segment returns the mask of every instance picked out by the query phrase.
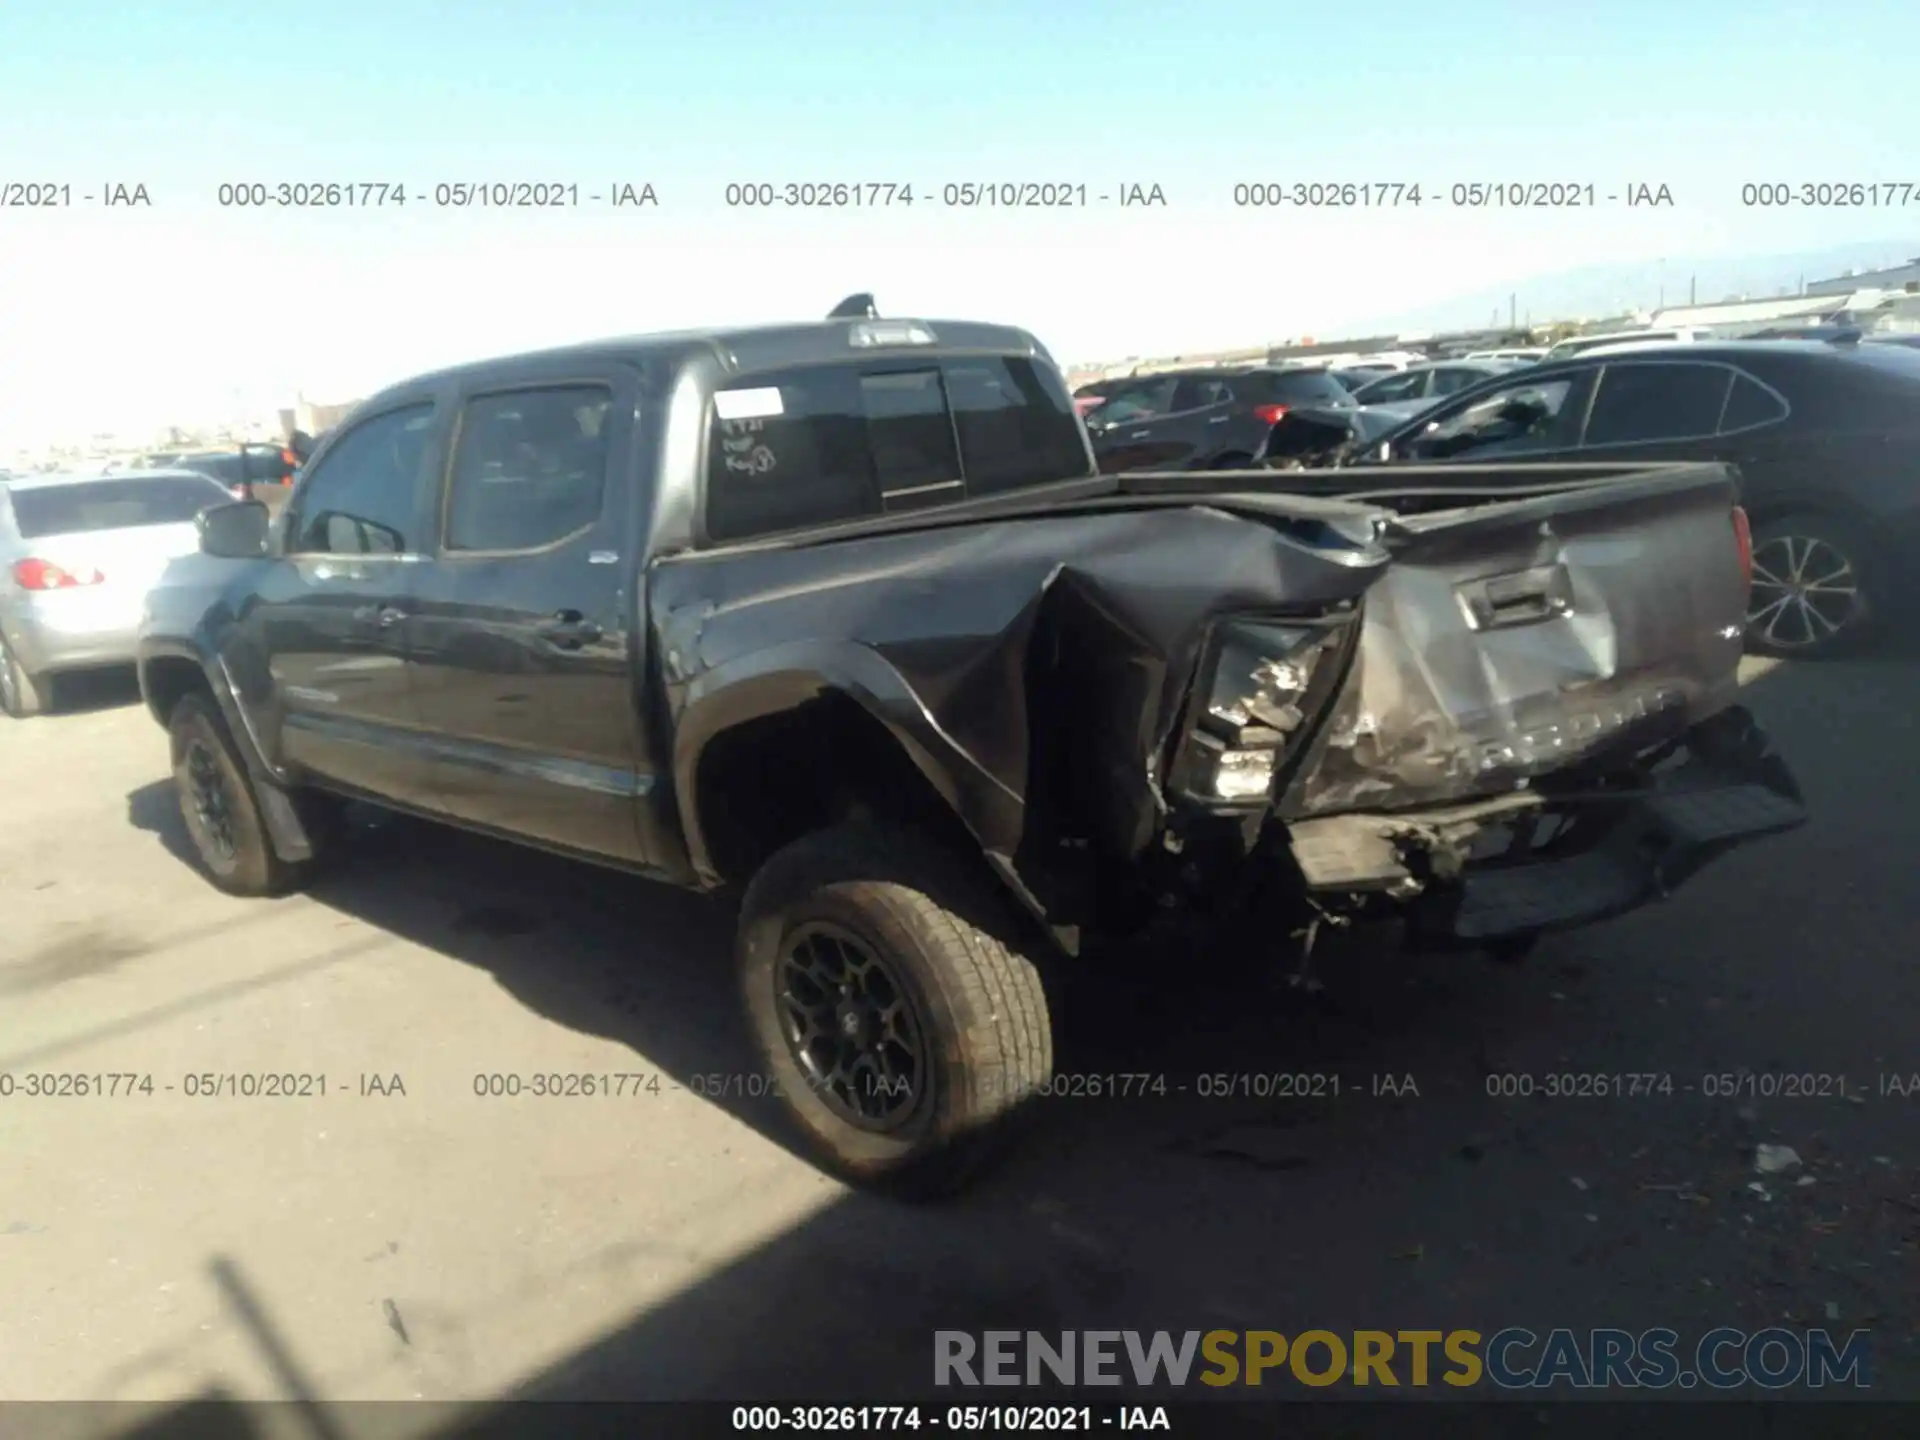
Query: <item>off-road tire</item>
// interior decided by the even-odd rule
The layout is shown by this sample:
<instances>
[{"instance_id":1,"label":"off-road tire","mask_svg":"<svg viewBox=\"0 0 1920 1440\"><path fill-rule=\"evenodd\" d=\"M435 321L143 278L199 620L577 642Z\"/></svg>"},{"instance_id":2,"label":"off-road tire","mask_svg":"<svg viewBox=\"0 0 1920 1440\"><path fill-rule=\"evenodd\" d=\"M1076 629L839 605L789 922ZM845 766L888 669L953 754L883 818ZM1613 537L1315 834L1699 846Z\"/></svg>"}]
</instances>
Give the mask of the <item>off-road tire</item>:
<instances>
[{"instance_id":1,"label":"off-road tire","mask_svg":"<svg viewBox=\"0 0 1920 1440\"><path fill-rule=\"evenodd\" d=\"M251 779L224 720L209 697L190 693L176 704L169 719L170 748L176 794L187 835L204 872L218 889L243 897L277 896L299 889L312 877L314 862L289 863L281 858L272 846ZM229 820L231 855L216 844L196 808L192 770L196 752L204 755L220 784Z\"/></svg>"},{"instance_id":2,"label":"off-road tire","mask_svg":"<svg viewBox=\"0 0 1920 1440\"><path fill-rule=\"evenodd\" d=\"M1040 973L1014 940L1012 908L988 881L914 831L858 823L808 835L777 852L750 882L741 909L735 959L748 1026L787 1109L826 1169L852 1183L921 1199L962 1189L996 1150L1029 1098L1041 1092L1053 1073L1052 1025ZM782 960L797 929L808 924L833 926L854 936L892 973L915 1014L927 1062L910 1111L897 1127L881 1132L861 1128L834 1109L799 1064L787 1039L779 993Z\"/></svg>"},{"instance_id":3,"label":"off-road tire","mask_svg":"<svg viewBox=\"0 0 1920 1440\"><path fill-rule=\"evenodd\" d=\"M4 641L0 641L0 666L5 668L5 683L0 683L0 710L10 717L20 719L41 715L54 708L54 676L34 676L22 667Z\"/></svg>"},{"instance_id":4,"label":"off-road tire","mask_svg":"<svg viewBox=\"0 0 1920 1440\"><path fill-rule=\"evenodd\" d=\"M1781 644L1769 639L1750 623L1747 629L1745 648L1750 654L1783 659L1827 659L1853 655L1870 642L1878 628L1885 571L1873 540L1844 519L1818 514L1791 514L1770 518L1753 526L1752 541L1756 561L1764 562L1768 548L1790 538L1815 541L1846 559L1858 590L1852 618L1830 637L1811 644ZM1748 614L1752 618L1768 590L1756 583Z\"/></svg>"}]
</instances>

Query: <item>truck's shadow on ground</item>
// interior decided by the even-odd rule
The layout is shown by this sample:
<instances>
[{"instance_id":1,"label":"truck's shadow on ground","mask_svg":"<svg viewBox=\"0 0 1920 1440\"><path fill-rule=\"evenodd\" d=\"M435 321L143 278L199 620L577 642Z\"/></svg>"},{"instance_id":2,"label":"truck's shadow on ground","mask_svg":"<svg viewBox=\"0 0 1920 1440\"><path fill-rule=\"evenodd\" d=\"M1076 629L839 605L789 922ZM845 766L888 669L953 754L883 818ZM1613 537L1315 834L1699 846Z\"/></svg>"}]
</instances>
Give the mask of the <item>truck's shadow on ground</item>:
<instances>
[{"instance_id":1,"label":"truck's shadow on ground","mask_svg":"<svg viewBox=\"0 0 1920 1440\"><path fill-rule=\"evenodd\" d=\"M1900 948L1920 934L1920 908L1900 859L1920 838L1920 777L1906 763L1920 670L1880 666L1780 667L1748 690L1806 785L1816 824L1723 862L1666 905L1545 947L1521 968L1348 944L1323 966L1329 1004L1305 1011L1259 975L1199 953L1166 953L1155 971L1078 972L1055 993L1061 1073L1136 1078L1131 1095L1041 1100L1025 1145L974 1193L929 1211L853 1195L556 1369L529 1392L547 1398L888 1398L925 1392L937 1328L1417 1328L1666 1324L1695 1335L1720 1324L1822 1323L1823 1305L1910 1337L1915 1301L1887 1252L1914 1254L1911 1155L1878 1170L1868 1160L1892 1147L1888 1106L1744 1107L1680 1093L1556 1103L1490 1097L1489 1074L1668 1074L1679 1088L1707 1070L1841 1068L1897 1049L1920 994ZM366 833L353 863L314 892L320 902L491 973L519 1000L556 1022L628 1044L642 1063L687 1085L757 1070L736 1014L729 957L731 916L721 905L474 837L399 820ZM1762 1205L1747 1194L1755 1137L1797 1144L1821 1181ZM171 792L155 783L129 797L130 818L185 856ZM773 1102L724 1092L713 1101L786 1144ZM1882 1350L1880 1392L1914 1375L1911 1339ZM1282 1099L1288 1075L1338 1076L1339 1098ZM1816 1208L1838 1226L1808 1239Z\"/></svg>"}]
</instances>

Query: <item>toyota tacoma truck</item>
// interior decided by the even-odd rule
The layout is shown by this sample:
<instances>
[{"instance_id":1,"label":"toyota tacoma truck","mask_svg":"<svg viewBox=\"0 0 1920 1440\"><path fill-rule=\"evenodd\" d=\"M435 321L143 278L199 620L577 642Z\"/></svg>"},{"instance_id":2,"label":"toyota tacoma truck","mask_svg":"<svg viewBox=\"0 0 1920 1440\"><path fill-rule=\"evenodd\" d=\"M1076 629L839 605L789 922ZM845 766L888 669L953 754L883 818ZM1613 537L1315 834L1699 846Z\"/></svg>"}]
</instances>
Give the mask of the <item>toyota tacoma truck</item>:
<instances>
[{"instance_id":1,"label":"toyota tacoma truck","mask_svg":"<svg viewBox=\"0 0 1920 1440\"><path fill-rule=\"evenodd\" d=\"M1308 496L1280 472L1100 475L1060 371L1028 332L983 323L883 319L859 296L822 322L626 339L489 361L416 378L369 399L316 449L279 515L242 501L201 516L202 550L151 598L138 652L144 702L167 732L184 825L212 883L250 897L301 886L339 843L341 804L364 800L687 887L738 893L737 971L745 1011L780 1095L829 1168L856 1182L925 1193L959 1186L1052 1073L1052 1025L1040 972L1185 923L1250 925L1295 961L1322 921L1390 920L1414 947L1522 950L1539 933L1598 921L1663 895L1716 855L1803 821L1796 783L1735 700L1750 545L1724 466L1448 467L1447 486Z\"/></svg>"}]
</instances>

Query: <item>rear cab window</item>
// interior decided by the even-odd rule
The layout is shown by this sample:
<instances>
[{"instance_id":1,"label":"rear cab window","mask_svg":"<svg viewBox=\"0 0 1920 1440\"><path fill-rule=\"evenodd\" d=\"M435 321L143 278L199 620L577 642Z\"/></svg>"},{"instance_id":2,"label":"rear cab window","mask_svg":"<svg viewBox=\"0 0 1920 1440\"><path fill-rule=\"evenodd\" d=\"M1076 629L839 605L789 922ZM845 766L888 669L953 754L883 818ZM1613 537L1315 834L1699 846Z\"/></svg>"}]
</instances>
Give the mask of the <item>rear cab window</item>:
<instances>
[{"instance_id":1,"label":"rear cab window","mask_svg":"<svg viewBox=\"0 0 1920 1440\"><path fill-rule=\"evenodd\" d=\"M709 540L724 543L944 504L1095 475L1072 399L1056 375L1022 356L947 356L800 367L736 380L714 395L707 466L706 531Z\"/></svg>"}]
</instances>

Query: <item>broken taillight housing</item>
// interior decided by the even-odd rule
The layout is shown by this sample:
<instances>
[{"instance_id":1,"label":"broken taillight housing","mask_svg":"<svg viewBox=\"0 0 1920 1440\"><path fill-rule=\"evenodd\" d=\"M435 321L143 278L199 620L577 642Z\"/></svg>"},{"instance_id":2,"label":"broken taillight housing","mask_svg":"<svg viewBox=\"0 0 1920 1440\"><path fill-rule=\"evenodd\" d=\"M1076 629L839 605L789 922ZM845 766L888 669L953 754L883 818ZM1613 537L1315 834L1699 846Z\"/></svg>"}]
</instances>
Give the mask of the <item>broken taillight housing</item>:
<instances>
[{"instance_id":1,"label":"broken taillight housing","mask_svg":"<svg viewBox=\"0 0 1920 1440\"><path fill-rule=\"evenodd\" d=\"M1191 724L1175 763L1172 787L1191 798L1218 804L1265 804L1292 742L1305 728L1315 681L1336 649L1343 627L1320 622L1236 621L1220 625L1214 635L1193 708Z\"/></svg>"},{"instance_id":2,"label":"broken taillight housing","mask_svg":"<svg viewBox=\"0 0 1920 1440\"><path fill-rule=\"evenodd\" d=\"M1270 426L1278 424L1288 412L1289 407L1283 404L1268 404L1254 407L1253 413L1261 422Z\"/></svg>"}]
</instances>

